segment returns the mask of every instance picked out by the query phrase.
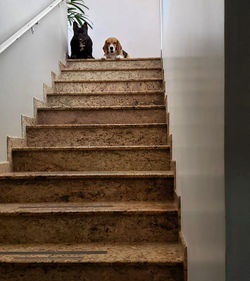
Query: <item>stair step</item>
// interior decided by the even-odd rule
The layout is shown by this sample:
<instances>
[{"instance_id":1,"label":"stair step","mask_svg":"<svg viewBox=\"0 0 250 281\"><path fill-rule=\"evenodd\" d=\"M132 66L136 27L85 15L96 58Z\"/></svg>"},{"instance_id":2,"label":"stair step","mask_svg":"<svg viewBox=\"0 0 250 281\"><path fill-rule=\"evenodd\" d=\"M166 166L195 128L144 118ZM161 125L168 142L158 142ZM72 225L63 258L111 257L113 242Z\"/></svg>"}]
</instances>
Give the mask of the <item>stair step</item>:
<instances>
[{"instance_id":1,"label":"stair step","mask_svg":"<svg viewBox=\"0 0 250 281\"><path fill-rule=\"evenodd\" d=\"M69 93L80 93L97 92L120 91L138 91L163 90L163 83L162 79L156 78L138 79L116 80L91 80L93 81L76 80L68 81L56 79L54 82L54 87L56 92Z\"/></svg>"},{"instance_id":2,"label":"stair step","mask_svg":"<svg viewBox=\"0 0 250 281\"><path fill-rule=\"evenodd\" d=\"M46 107L37 109L37 123L40 124L131 124L154 123L166 123L166 110L165 106L152 106L144 106L126 107L122 106L104 107Z\"/></svg>"},{"instance_id":3,"label":"stair step","mask_svg":"<svg viewBox=\"0 0 250 281\"><path fill-rule=\"evenodd\" d=\"M161 68L154 69L150 68L144 69L140 69L136 68L138 69L128 69L124 70L120 69L106 70L108 69L83 70L61 69L61 75L57 79L70 81L75 80L85 80L89 81L94 80L120 80L137 79L141 79L154 78L163 79L163 73Z\"/></svg>"},{"instance_id":4,"label":"stair step","mask_svg":"<svg viewBox=\"0 0 250 281\"><path fill-rule=\"evenodd\" d=\"M66 245L61 244L53 245L44 244L40 245L2 245L0 256L0 280L25 281L35 280L38 281L62 281L66 280L75 281L95 281L99 280L108 281L176 281L184 281L184 252L182 246L178 243L142 243L138 244L130 243L112 244L92 243L90 244Z\"/></svg>"},{"instance_id":5,"label":"stair step","mask_svg":"<svg viewBox=\"0 0 250 281\"><path fill-rule=\"evenodd\" d=\"M162 63L160 58L150 58L148 59L137 59L115 60L91 60L71 59L67 60L67 69L98 69L103 68L110 69L114 68L115 69L119 68L126 69L137 68L135 69L142 68L155 68L162 67Z\"/></svg>"},{"instance_id":6,"label":"stair step","mask_svg":"<svg viewBox=\"0 0 250 281\"><path fill-rule=\"evenodd\" d=\"M60 147L39 147L35 148L31 147L17 148L12 149L12 160L13 171L17 172L28 171L123 171L136 170L134 171L170 170L170 145L163 145L161 146L120 146L86 147Z\"/></svg>"},{"instance_id":7,"label":"stair step","mask_svg":"<svg viewBox=\"0 0 250 281\"><path fill-rule=\"evenodd\" d=\"M163 145L167 144L167 124L161 123L159 124L140 124L136 125L130 124L126 125L122 124L92 125L44 125L26 126L26 132L27 146L39 147L43 147L88 146L104 146L136 145Z\"/></svg>"},{"instance_id":8,"label":"stair step","mask_svg":"<svg viewBox=\"0 0 250 281\"><path fill-rule=\"evenodd\" d=\"M33 172L19 173L10 173L0 175L0 203L20 203L27 202L31 203L48 202L83 202L106 201L174 201L174 171L144 171L140 172L136 171L129 171L125 172L119 171L115 172L105 171L94 171L92 172L53 172L43 172L37 173Z\"/></svg>"},{"instance_id":9,"label":"stair step","mask_svg":"<svg viewBox=\"0 0 250 281\"><path fill-rule=\"evenodd\" d=\"M84 106L119 106L117 105L124 106L151 105L164 105L164 96L163 92L158 92L152 91L154 92L133 92L127 93L123 92L119 93L120 92L114 93L93 93L81 94L77 93L73 94L67 94L55 93L47 94L47 102L49 106L83 107Z\"/></svg>"},{"instance_id":10,"label":"stair step","mask_svg":"<svg viewBox=\"0 0 250 281\"><path fill-rule=\"evenodd\" d=\"M28 243L32 244L55 243L74 243L107 242L164 242L169 241L174 242L178 242L179 220L178 207L177 203L173 202L157 203L159 202L88 202L84 203L46 203L0 204L0 243L11 244L15 244Z\"/></svg>"}]
</instances>

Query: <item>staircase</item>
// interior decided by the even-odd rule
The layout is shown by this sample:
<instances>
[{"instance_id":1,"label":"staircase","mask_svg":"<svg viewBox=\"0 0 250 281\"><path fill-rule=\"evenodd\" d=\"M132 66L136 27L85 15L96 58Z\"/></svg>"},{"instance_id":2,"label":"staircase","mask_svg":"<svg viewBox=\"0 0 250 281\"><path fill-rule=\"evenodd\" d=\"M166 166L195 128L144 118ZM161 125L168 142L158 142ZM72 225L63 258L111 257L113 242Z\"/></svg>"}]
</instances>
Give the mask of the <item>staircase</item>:
<instances>
[{"instance_id":1,"label":"staircase","mask_svg":"<svg viewBox=\"0 0 250 281\"><path fill-rule=\"evenodd\" d=\"M186 248L180 233L180 208L179 199L175 192L175 165L171 156L171 137L168 133L168 119L164 89L162 62L157 58L150 59L132 59L113 61L91 60L68 60L66 65L60 64L61 74L53 79L53 87L46 90L46 103L37 103L35 119L26 119L25 138L21 140L10 141L10 152L11 172L0 174L0 281L164 281L186 281Z\"/></svg>"}]
</instances>

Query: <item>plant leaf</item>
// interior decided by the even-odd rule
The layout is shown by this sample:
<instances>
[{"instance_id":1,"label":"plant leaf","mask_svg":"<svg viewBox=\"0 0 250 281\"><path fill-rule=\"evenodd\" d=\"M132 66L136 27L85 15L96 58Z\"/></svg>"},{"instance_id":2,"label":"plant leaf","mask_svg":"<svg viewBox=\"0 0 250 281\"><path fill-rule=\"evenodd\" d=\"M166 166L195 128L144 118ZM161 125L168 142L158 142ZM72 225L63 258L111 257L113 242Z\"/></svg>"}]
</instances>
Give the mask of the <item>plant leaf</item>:
<instances>
[{"instance_id":1,"label":"plant leaf","mask_svg":"<svg viewBox=\"0 0 250 281\"><path fill-rule=\"evenodd\" d=\"M89 8L85 5L84 1L78 0L71 0L67 2L67 15L69 24L72 25L73 22L76 21L81 25L84 23L82 22L86 22L88 26L92 29L93 29L92 23L89 19L84 10L85 9L89 10Z\"/></svg>"},{"instance_id":2,"label":"plant leaf","mask_svg":"<svg viewBox=\"0 0 250 281\"><path fill-rule=\"evenodd\" d=\"M82 8L81 8L78 6L74 4L71 4L75 7L84 14L85 14L85 13Z\"/></svg>"}]
</instances>

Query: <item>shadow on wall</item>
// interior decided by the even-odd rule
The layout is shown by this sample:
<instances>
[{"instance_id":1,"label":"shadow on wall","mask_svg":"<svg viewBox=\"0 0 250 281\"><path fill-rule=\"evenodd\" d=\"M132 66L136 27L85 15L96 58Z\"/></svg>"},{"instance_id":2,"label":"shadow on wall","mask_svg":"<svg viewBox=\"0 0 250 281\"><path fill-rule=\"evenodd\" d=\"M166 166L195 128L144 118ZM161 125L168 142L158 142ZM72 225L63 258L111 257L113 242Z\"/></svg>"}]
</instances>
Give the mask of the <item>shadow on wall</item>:
<instances>
[{"instance_id":1,"label":"shadow on wall","mask_svg":"<svg viewBox=\"0 0 250 281\"><path fill-rule=\"evenodd\" d=\"M194 281L225 281L225 209L224 178L224 0L208 0L204 1L192 0L162 0L163 30L163 55L168 101L168 107L170 115L170 131L173 135L173 156L177 163L177 190L182 202L181 207L182 229L188 248L188 279Z\"/></svg>"}]
</instances>

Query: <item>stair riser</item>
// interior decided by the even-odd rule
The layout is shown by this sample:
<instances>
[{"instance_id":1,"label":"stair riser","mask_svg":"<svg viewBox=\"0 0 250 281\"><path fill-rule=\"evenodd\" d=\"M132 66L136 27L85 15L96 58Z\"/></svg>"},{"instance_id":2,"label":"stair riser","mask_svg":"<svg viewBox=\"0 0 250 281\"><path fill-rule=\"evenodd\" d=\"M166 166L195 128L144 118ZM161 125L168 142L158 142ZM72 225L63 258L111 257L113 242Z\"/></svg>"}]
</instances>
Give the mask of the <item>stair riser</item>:
<instances>
[{"instance_id":1,"label":"stair riser","mask_svg":"<svg viewBox=\"0 0 250 281\"><path fill-rule=\"evenodd\" d=\"M26 171L127 171L131 170L140 171L170 170L170 154L169 150L138 150L73 150L45 151L12 151L13 161L13 171Z\"/></svg>"},{"instance_id":2,"label":"stair riser","mask_svg":"<svg viewBox=\"0 0 250 281\"><path fill-rule=\"evenodd\" d=\"M160 70L143 70L129 71L131 70L123 71L66 71L61 73L60 78L60 79L69 81L74 80L88 80L86 81L93 80L121 80L134 79L138 79L143 78L141 79L152 78L163 78L162 72L161 68Z\"/></svg>"},{"instance_id":3,"label":"stair riser","mask_svg":"<svg viewBox=\"0 0 250 281\"><path fill-rule=\"evenodd\" d=\"M184 272L183 264L172 264L174 265L152 263L154 264L140 263L128 263L102 264L98 263L90 264L85 264L78 262L65 264L61 263L60 258L55 264L41 263L36 264L31 260L25 263L20 263L0 264L0 281L29 281L33 280L38 281L87 281L96 281L100 280L105 281L164 281L184 281L184 277L183 270Z\"/></svg>"},{"instance_id":4,"label":"stair riser","mask_svg":"<svg viewBox=\"0 0 250 281\"><path fill-rule=\"evenodd\" d=\"M33 128L27 129L27 145L35 147L43 147L88 146L101 146L139 145L162 145L167 144L167 130L166 126L158 127L147 127L149 128L141 127L122 127L114 128L116 127L88 128Z\"/></svg>"},{"instance_id":5,"label":"stair riser","mask_svg":"<svg viewBox=\"0 0 250 281\"><path fill-rule=\"evenodd\" d=\"M164 105L164 98L163 94L130 94L118 95L115 94L111 95L47 95L47 101L49 106L63 106L67 107L92 106L126 106L149 105Z\"/></svg>"},{"instance_id":6,"label":"stair riser","mask_svg":"<svg viewBox=\"0 0 250 281\"><path fill-rule=\"evenodd\" d=\"M97 69L99 68L104 69L102 68L112 69L123 68L121 69L142 68L157 68L162 67L161 62L160 60L154 60L134 61L119 61L115 60L117 61L105 61L85 62L69 62L67 66L67 69Z\"/></svg>"},{"instance_id":7,"label":"stair riser","mask_svg":"<svg viewBox=\"0 0 250 281\"><path fill-rule=\"evenodd\" d=\"M116 82L112 81L110 82L55 82L55 90L56 92L65 93L87 93L91 92L96 93L94 92L125 91L145 91L154 90L158 91L163 89L163 85L162 81L140 81L130 82L132 81L126 82Z\"/></svg>"},{"instance_id":8,"label":"stair riser","mask_svg":"<svg viewBox=\"0 0 250 281\"><path fill-rule=\"evenodd\" d=\"M15 213L11 215L0 215L0 243L11 244L20 244L24 243L35 244L57 243L61 244L65 243L69 243L110 242L151 242L178 241L178 211L170 211L157 213L139 212L134 211L127 215L125 209L124 212L99 212L91 211L82 213L78 212L55 214L51 213L47 214L36 214L32 213L27 215Z\"/></svg>"},{"instance_id":9,"label":"stair riser","mask_svg":"<svg viewBox=\"0 0 250 281\"><path fill-rule=\"evenodd\" d=\"M58 178L52 179L44 178L11 180L0 180L0 203L21 203L25 202L30 203L53 202L83 202L106 201L174 201L174 178L120 178L116 179L108 178L94 179L62 179Z\"/></svg>"},{"instance_id":10,"label":"stair riser","mask_svg":"<svg viewBox=\"0 0 250 281\"><path fill-rule=\"evenodd\" d=\"M71 110L54 110L52 109L48 110L38 109L37 116L37 123L40 124L134 124L157 123L166 123L166 108L152 108L150 109L109 109L89 110L85 109Z\"/></svg>"}]
</instances>

